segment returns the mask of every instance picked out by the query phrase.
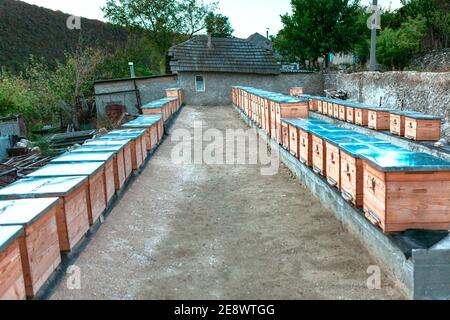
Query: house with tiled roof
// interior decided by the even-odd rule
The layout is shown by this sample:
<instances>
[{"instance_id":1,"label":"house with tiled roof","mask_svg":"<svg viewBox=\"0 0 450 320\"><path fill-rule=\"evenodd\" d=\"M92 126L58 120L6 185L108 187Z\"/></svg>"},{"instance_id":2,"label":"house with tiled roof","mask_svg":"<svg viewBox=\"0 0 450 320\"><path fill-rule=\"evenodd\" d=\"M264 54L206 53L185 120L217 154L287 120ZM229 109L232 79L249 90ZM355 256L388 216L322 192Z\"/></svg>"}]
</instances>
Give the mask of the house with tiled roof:
<instances>
[{"instance_id":1,"label":"house with tiled roof","mask_svg":"<svg viewBox=\"0 0 450 320\"><path fill-rule=\"evenodd\" d=\"M229 91L232 85L244 85L254 83L257 77L269 81L276 79L280 74L280 68L270 47L264 47L256 42L249 39L231 38L213 38L206 35L199 35L187 41L172 47L169 52L171 72L177 75L179 84L186 91L186 100L194 104L205 105L229 104ZM255 35L250 39L258 39Z\"/></svg>"}]
</instances>

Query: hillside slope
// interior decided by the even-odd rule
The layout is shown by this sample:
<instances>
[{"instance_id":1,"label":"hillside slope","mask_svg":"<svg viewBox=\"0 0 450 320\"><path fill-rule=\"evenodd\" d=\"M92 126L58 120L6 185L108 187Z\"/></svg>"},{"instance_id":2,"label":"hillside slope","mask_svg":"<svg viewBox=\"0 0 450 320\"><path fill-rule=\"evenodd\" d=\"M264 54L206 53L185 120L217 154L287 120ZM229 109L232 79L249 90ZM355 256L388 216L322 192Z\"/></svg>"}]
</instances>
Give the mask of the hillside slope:
<instances>
[{"instance_id":1,"label":"hillside slope","mask_svg":"<svg viewBox=\"0 0 450 320\"><path fill-rule=\"evenodd\" d=\"M54 65L56 60L63 60L65 51L72 52L79 42L80 34L83 42L90 46L102 48L110 52L126 43L128 31L124 28L94 20L81 19L81 30L69 30L66 26L68 15L58 11L54 11L15 0L0 0L0 67L5 67L13 71L20 71L28 60L30 55L37 57L43 57L50 66Z\"/></svg>"}]
</instances>

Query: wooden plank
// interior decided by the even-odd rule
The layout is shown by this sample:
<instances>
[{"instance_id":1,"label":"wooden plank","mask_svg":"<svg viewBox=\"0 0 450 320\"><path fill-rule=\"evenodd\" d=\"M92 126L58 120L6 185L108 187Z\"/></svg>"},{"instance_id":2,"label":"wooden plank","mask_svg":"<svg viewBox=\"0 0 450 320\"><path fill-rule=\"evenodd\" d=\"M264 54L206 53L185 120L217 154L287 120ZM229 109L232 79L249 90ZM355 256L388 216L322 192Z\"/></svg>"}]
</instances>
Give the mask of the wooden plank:
<instances>
[{"instance_id":1,"label":"wooden plank","mask_svg":"<svg viewBox=\"0 0 450 320\"><path fill-rule=\"evenodd\" d=\"M33 298L59 265L61 260L56 219L56 208L52 208L49 212L44 215L30 226L26 226L24 235L19 238L19 245L21 256L22 267L24 272L24 276L26 292L27 297Z\"/></svg>"},{"instance_id":2,"label":"wooden plank","mask_svg":"<svg viewBox=\"0 0 450 320\"><path fill-rule=\"evenodd\" d=\"M106 199L105 180L104 169L103 167L101 170L92 176L89 177L89 196L88 203L90 204L88 214L89 212L89 222L92 227L106 208L107 204Z\"/></svg>"},{"instance_id":3,"label":"wooden plank","mask_svg":"<svg viewBox=\"0 0 450 320\"><path fill-rule=\"evenodd\" d=\"M0 300L25 300L26 298L24 277L23 272L20 252L19 247L19 242L16 238L3 252L0 252Z\"/></svg>"},{"instance_id":4,"label":"wooden plank","mask_svg":"<svg viewBox=\"0 0 450 320\"><path fill-rule=\"evenodd\" d=\"M105 188L106 202L109 203L115 194L116 190L115 180L114 163L114 159L111 159L105 164L104 173Z\"/></svg>"}]
</instances>

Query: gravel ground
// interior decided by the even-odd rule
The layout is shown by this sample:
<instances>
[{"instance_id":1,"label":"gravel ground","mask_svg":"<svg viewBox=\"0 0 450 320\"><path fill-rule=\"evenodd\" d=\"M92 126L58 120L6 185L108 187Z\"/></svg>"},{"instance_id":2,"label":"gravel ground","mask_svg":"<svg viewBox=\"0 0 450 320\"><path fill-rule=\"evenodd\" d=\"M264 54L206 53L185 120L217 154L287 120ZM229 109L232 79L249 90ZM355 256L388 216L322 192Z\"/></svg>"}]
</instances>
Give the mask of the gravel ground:
<instances>
[{"instance_id":1,"label":"gravel ground","mask_svg":"<svg viewBox=\"0 0 450 320\"><path fill-rule=\"evenodd\" d=\"M282 163L277 174L268 177L260 174L261 165L237 165L175 164L171 159L172 149L178 144L169 136L111 213L92 241L74 264L81 269L81 290L69 290L63 278L51 299L404 299L404 297L382 271L381 290L369 290L366 285L368 275L366 269L374 263L369 254L320 203L306 188L299 184ZM176 129L193 130L193 120L202 120L204 128L216 128L220 130L227 128L247 129L232 107L187 107L183 109L171 131L172 138ZM190 148L190 141L184 144Z\"/></svg>"}]
</instances>

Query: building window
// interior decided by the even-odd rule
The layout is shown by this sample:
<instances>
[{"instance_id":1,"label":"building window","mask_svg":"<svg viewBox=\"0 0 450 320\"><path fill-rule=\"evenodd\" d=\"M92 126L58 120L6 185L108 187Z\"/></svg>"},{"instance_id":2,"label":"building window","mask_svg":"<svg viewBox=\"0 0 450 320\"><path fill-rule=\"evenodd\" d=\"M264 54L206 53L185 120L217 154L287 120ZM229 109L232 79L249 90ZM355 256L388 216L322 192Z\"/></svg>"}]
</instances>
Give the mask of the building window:
<instances>
[{"instance_id":1,"label":"building window","mask_svg":"<svg viewBox=\"0 0 450 320\"><path fill-rule=\"evenodd\" d=\"M204 77L202 76L196 76L195 79L196 91L199 92L205 92L205 84Z\"/></svg>"}]
</instances>

